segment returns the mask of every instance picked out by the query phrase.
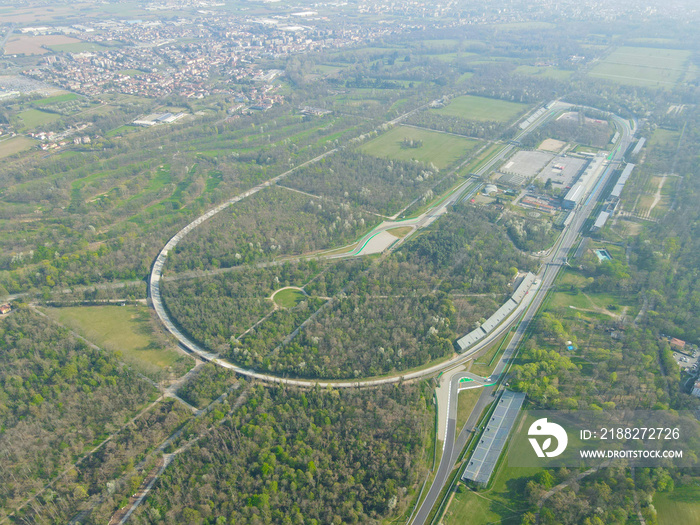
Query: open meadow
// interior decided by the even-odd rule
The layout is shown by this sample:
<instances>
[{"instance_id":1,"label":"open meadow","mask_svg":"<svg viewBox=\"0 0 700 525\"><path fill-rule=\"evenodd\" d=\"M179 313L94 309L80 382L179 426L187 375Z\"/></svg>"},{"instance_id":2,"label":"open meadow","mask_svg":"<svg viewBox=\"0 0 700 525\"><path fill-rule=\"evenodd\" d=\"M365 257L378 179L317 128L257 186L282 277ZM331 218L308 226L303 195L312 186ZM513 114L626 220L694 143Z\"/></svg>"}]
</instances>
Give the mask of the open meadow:
<instances>
[{"instance_id":1,"label":"open meadow","mask_svg":"<svg viewBox=\"0 0 700 525\"><path fill-rule=\"evenodd\" d=\"M432 163L440 169L449 166L472 151L480 144L478 141L444 133L404 126L398 126L362 146L362 150L370 155L404 161L416 160L427 163ZM416 147L408 147L403 144L406 139L421 144Z\"/></svg>"},{"instance_id":2,"label":"open meadow","mask_svg":"<svg viewBox=\"0 0 700 525\"><path fill-rule=\"evenodd\" d=\"M693 485L677 486L672 492L657 492L653 499L653 503L656 509L659 525L673 525L689 523L700 523L700 486L697 482Z\"/></svg>"},{"instance_id":3,"label":"open meadow","mask_svg":"<svg viewBox=\"0 0 700 525\"><path fill-rule=\"evenodd\" d=\"M438 114L458 117L471 120L490 121L506 122L512 120L527 109L527 105L518 103L478 96L467 95L454 98L445 107L434 110Z\"/></svg>"},{"instance_id":4,"label":"open meadow","mask_svg":"<svg viewBox=\"0 0 700 525\"><path fill-rule=\"evenodd\" d=\"M35 144L35 141L27 137L18 136L0 141L0 159L29 149Z\"/></svg>"},{"instance_id":5,"label":"open meadow","mask_svg":"<svg viewBox=\"0 0 700 525\"><path fill-rule=\"evenodd\" d=\"M589 73L592 76L611 80L618 83L630 85L669 88L675 85L685 74L688 68L689 51L682 50L633 47L624 46L617 49L594 66Z\"/></svg>"},{"instance_id":6,"label":"open meadow","mask_svg":"<svg viewBox=\"0 0 700 525\"><path fill-rule=\"evenodd\" d=\"M120 353L123 360L144 372L151 372L158 369L165 370L174 364L181 355L175 350L167 347L157 337L151 323L150 310L144 306L88 306L53 308L46 308L48 314L63 324L72 328L91 341L107 350Z\"/></svg>"},{"instance_id":7,"label":"open meadow","mask_svg":"<svg viewBox=\"0 0 700 525\"><path fill-rule=\"evenodd\" d=\"M41 55L50 52L47 48L51 46L82 43L77 39L63 35L52 35L30 36L23 35L18 37L13 37L9 39L4 48L5 54Z\"/></svg>"},{"instance_id":8,"label":"open meadow","mask_svg":"<svg viewBox=\"0 0 700 525\"><path fill-rule=\"evenodd\" d=\"M53 113L51 113L32 108L33 109L28 109L18 114L18 117L21 121L23 129L32 130L40 126L46 125L59 119L60 115Z\"/></svg>"}]
</instances>

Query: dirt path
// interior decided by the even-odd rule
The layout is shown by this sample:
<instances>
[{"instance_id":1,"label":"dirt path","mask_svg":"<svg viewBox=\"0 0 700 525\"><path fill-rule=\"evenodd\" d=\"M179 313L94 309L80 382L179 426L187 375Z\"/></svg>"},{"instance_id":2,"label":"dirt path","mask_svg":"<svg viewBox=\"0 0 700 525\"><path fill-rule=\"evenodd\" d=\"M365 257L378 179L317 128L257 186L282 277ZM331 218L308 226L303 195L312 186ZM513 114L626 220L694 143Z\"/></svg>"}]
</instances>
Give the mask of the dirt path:
<instances>
[{"instance_id":1,"label":"dirt path","mask_svg":"<svg viewBox=\"0 0 700 525\"><path fill-rule=\"evenodd\" d=\"M165 448L182 434L185 426L177 430L167 438L153 451L157 454L163 454L158 459L156 464L144 479L136 493L131 496L127 505L115 512L110 520L108 525L122 525L126 523L131 515L144 500L158 479L177 455L185 452L204 435L211 431L214 426L219 426L231 416L245 401L252 383L249 383L237 398L224 418L218 421L212 426L202 432L172 453L164 453ZM213 401L206 407L198 412L195 419L211 411L214 406L220 404L231 393L239 387L241 383L237 383L227 390L218 398Z\"/></svg>"},{"instance_id":2,"label":"dirt path","mask_svg":"<svg viewBox=\"0 0 700 525\"><path fill-rule=\"evenodd\" d=\"M661 200L661 191L665 182L667 178L667 174L663 174L659 182L656 193L647 213L650 217L653 210Z\"/></svg>"},{"instance_id":3,"label":"dirt path","mask_svg":"<svg viewBox=\"0 0 700 525\"><path fill-rule=\"evenodd\" d=\"M536 523L539 523L540 512L546 500L556 493L562 490L574 482L578 482L585 477L598 471L602 467L597 466L580 473L574 477L557 485L545 493L540 499L537 504L538 508L538 511L536 515ZM607 466L608 463L601 466Z\"/></svg>"}]
</instances>

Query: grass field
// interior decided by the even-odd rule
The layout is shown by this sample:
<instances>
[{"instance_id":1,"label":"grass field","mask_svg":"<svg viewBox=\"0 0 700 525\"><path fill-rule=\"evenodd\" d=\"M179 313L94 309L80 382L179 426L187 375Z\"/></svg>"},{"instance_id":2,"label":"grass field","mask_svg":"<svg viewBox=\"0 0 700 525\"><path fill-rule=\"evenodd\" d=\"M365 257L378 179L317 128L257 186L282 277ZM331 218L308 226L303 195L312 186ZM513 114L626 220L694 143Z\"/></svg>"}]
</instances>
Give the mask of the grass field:
<instances>
[{"instance_id":1,"label":"grass field","mask_svg":"<svg viewBox=\"0 0 700 525\"><path fill-rule=\"evenodd\" d=\"M145 372L151 372L155 368L165 369L172 365L179 357L177 351L163 347L155 337L151 323L149 309L145 306L113 306L88 306L57 308L46 308L47 313L62 323L73 328L97 345L111 351L117 351L121 353L123 360Z\"/></svg>"},{"instance_id":2,"label":"grass field","mask_svg":"<svg viewBox=\"0 0 700 525\"><path fill-rule=\"evenodd\" d=\"M456 39L427 39L425 40L419 40L413 47L423 48L427 50L439 50L448 47L460 45L460 41Z\"/></svg>"},{"instance_id":3,"label":"grass field","mask_svg":"<svg viewBox=\"0 0 700 525\"><path fill-rule=\"evenodd\" d=\"M473 52L463 51L458 52L444 53L441 54L431 55L432 58L446 62L451 62L460 59L466 58L472 56L477 56L477 54Z\"/></svg>"},{"instance_id":4,"label":"grass field","mask_svg":"<svg viewBox=\"0 0 700 525\"><path fill-rule=\"evenodd\" d=\"M475 359L470 370L472 373L486 377L490 376L496 364L494 358L497 353L501 354L506 345L506 340L510 340L512 333L509 331L497 341L493 343L485 354Z\"/></svg>"},{"instance_id":5,"label":"grass field","mask_svg":"<svg viewBox=\"0 0 700 525\"><path fill-rule=\"evenodd\" d=\"M50 113L36 109L28 109L18 114L18 116L21 120L24 128L29 129L33 129L39 126L42 126L60 119L60 115L54 113Z\"/></svg>"},{"instance_id":6,"label":"grass field","mask_svg":"<svg viewBox=\"0 0 700 525\"><path fill-rule=\"evenodd\" d=\"M684 77L688 69L689 51L668 49L633 47L624 46L617 49L596 65L590 72L591 76L608 79L622 84L668 88L673 86Z\"/></svg>"},{"instance_id":7,"label":"grass field","mask_svg":"<svg viewBox=\"0 0 700 525\"><path fill-rule=\"evenodd\" d=\"M542 469L538 468L508 467L504 460L498 468L491 488L483 491L476 492L469 490L462 493L456 493L442 520L443 525L462 525L466 523L473 525L484 525L494 523L507 523L518 524L523 513L529 509L525 498L525 486L529 478Z\"/></svg>"},{"instance_id":8,"label":"grass field","mask_svg":"<svg viewBox=\"0 0 700 525\"><path fill-rule=\"evenodd\" d=\"M520 22L504 23L496 24L493 26L501 30L510 31L529 31L551 29L557 26L556 24L548 22L538 21L529 21L527 22Z\"/></svg>"},{"instance_id":9,"label":"grass field","mask_svg":"<svg viewBox=\"0 0 700 525\"><path fill-rule=\"evenodd\" d=\"M653 133L649 140L647 147L648 148L659 146L663 148L676 148L677 145L680 138L680 132L661 128L657 128Z\"/></svg>"},{"instance_id":10,"label":"grass field","mask_svg":"<svg viewBox=\"0 0 700 525\"><path fill-rule=\"evenodd\" d=\"M97 43L85 42L74 42L72 43L68 43L51 45L47 46L52 50L58 52L66 52L75 53L97 51L101 51L107 49L106 47Z\"/></svg>"},{"instance_id":11,"label":"grass field","mask_svg":"<svg viewBox=\"0 0 700 525\"><path fill-rule=\"evenodd\" d=\"M632 172L630 180L626 185L622 195L622 203L625 210L629 211L638 217L649 219L657 219L664 216L672 204L679 180L676 174L666 173L654 173L639 167ZM648 149L662 149L674 152L677 147L680 136L680 132L658 128L651 136L647 144Z\"/></svg>"},{"instance_id":12,"label":"grass field","mask_svg":"<svg viewBox=\"0 0 700 525\"><path fill-rule=\"evenodd\" d=\"M676 487L672 492L657 492L653 498L653 504L657 511L658 525L675 525L696 523L700 523L700 484Z\"/></svg>"},{"instance_id":13,"label":"grass field","mask_svg":"<svg viewBox=\"0 0 700 525\"><path fill-rule=\"evenodd\" d=\"M639 44L652 46L655 45L663 45L671 47L681 44L681 41L677 39L661 38L654 38L648 37L646 38L632 38L627 41L627 43L632 44Z\"/></svg>"},{"instance_id":14,"label":"grass field","mask_svg":"<svg viewBox=\"0 0 700 525\"><path fill-rule=\"evenodd\" d=\"M143 71L141 71L137 69L123 69L125 70L120 70L119 73L120 74L132 77L136 75L143 74Z\"/></svg>"},{"instance_id":15,"label":"grass field","mask_svg":"<svg viewBox=\"0 0 700 525\"><path fill-rule=\"evenodd\" d=\"M633 211L634 214L640 217L656 219L662 218L668 210L673 200L675 189L678 179L675 175L664 174L664 175L649 177L644 186L644 192L639 198Z\"/></svg>"},{"instance_id":16,"label":"grass field","mask_svg":"<svg viewBox=\"0 0 700 525\"><path fill-rule=\"evenodd\" d=\"M291 288L287 288L279 291L274 294L273 297L274 302L279 306L285 308L292 308L294 307L306 298L305 294L300 290Z\"/></svg>"},{"instance_id":17,"label":"grass field","mask_svg":"<svg viewBox=\"0 0 700 525\"><path fill-rule=\"evenodd\" d=\"M586 278L577 271L568 269L557 279L555 290L547 300L546 310L552 313L559 319L581 317L585 318L606 320L612 317L623 316L634 317L639 309L633 296L626 297L615 293L595 292L582 290L586 285ZM611 245L596 245L592 243L587 248L596 249L605 247L614 259L624 259L624 251L619 247ZM574 291L570 291L573 287Z\"/></svg>"},{"instance_id":18,"label":"grass field","mask_svg":"<svg viewBox=\"0 0 700 525\"><path fill-rule=\"evenodd\" d=\"M457 432L459 432L468 419L482 392L483 392L483 388L473 388L471 389L461 391L458 395L457 415L456 426Z\"/></svg>"},{"instance_id":19,"label":"grass field","mask_svg":"<svg viewBox=\"0 0 700 525\"><path fill-rule=\"evenodd\" d=\"M47 47L55 45L62 45L79 43L80 40L63 35L53 35L31 36L23 35L18 37L11 37L6 44L4 48L6 55L13 54L35 55L48 53Z\"/></svg>"},{"instance_id":20,"label":"grass field","mask_svg":"<svg viewBox=\"0 0 700 525\"><path fill-rule=\"evenodd\" d=\"M404 126L394 128L362 146L362 150L371 155L405 161L416 160L428 163L432 162L440 169L447 167L470 152L478 146L478 141L447 134ZM415 148L403 148L402 143L404 139L416 141L422 141L422 146Z\"/></svg>"},{"instance_id":21,"label":"grass field","mask_svg":"<svg viewBox=\"0 0 700 525\"><path fill-rule=\"evenodd\" d=\"M485 164L502 149L502 146L496 143L491 145L486 148L476 157L468 164L462 173L466 175L475 172Z\"/></svg>"},{"instance_id":22,"label":"grass field","mask_svg":"<svg viewBox=\"0 0 700 525\"><path fill-rule=\"evenodd\" d=\"M472 72L467 72L465 73L464 73L458 78L457 83L460 83L465 82L473 77L474 73Z\"/></svg>"},{"instance_id":23,"label":"grass field","mask_svg":"<svg viewBox=\"0 0 700 525\"><path fill-rule=\"evenodd\" d=\"M446 107L434 110L438 113L443 115L460 117L472 120L506 122L512 120L517 116L525 112L528 105L489 98L469 95L454 98Z\"/></svg>"},{"instance_id":24,"label":"grass field","mask_svg":"<svg viewBox=\"0 0 700 525\"><path fill-rule=\"evenodd\" d=\"M74 100L79 98L79 95L72 93L64 93L57 95L40 99L32 102L32 105L39 106L45 106L69 101Z\"/></svg>"},{"instance_id":25,"label":"grass field","mask_svg":"<svg viewBox=\"0 0 700 525\"><path fill-rule=\"evenodd\" d=\"M521 74L559 80L567 80L573 73L573 71L559 69L552 67L542 67L526 65L523 65L516 68L515 72Z\"/></svg>"},{"instance_id":26,"label":"grass field","mask_svg":"<svg viewBox=\"0 0 700 525\"><path fill-rule=\"evenodd\" d=\"M396 237L401 238L405 237L409 232L413 230L413 228L411 227L396 227L398 228L393 228L389 230L387 230L390 234Z\"/></svg>"},{"instance_id":27,"label":"grass field","mask_svg":"<svg viewBox=\"0 0 700 525\"><path fill-rule=\"evenodd\" d=\"M124 125L113 129L106 133L105 135L110 138L120 135L121 136L131 133L139 132L142 128L137 127L130 125Z\"/></svg>"},{"instance_id":28,"label":"grass field","mask_svg":"<svg viewBox=\"0 0 700 525\"><path fill-rule=\"evenodd\" d=\"M0 159L29 149L37 143L35 141L27 137L16 137L0 141Z\"/></svg>"},{"instance_id":29,"label":"grass field","mask_svg":"<svg viewBox=\"0 0 700 525\"><path fill-rule=\"evenodd\" d=\"M573 294L569 292L557 292L553 294L548 308L552 310L559 308L568 308L572 310L579 310L588 311L605 315L618 315L625 306L632 306L623 304L625 301L619 297L612 294L604 293L583 293ZM612 311L608 307L611 305L615 307Z\"/></svg>"}]
</instances>

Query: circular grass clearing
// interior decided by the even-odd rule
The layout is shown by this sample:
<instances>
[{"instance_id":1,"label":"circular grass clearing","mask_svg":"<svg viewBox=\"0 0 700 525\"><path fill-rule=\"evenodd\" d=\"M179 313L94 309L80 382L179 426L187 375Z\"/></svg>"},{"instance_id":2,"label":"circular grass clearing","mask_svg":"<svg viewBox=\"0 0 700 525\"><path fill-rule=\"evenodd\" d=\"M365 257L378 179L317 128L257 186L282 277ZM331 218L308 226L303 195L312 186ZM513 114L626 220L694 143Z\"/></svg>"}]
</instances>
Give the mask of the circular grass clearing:
<instances>
[{"instance_id":1,"label":"circular grass clearing","mask_svg":"<svg viewBox=\"0 0 700 525\"><path fill-rule=\"evenodd\" d=\"M299 288L283 288L273 294L272 299L277 306L285 308L293 308L307 297L305 295Z\"/></svg>"}]
</instances>

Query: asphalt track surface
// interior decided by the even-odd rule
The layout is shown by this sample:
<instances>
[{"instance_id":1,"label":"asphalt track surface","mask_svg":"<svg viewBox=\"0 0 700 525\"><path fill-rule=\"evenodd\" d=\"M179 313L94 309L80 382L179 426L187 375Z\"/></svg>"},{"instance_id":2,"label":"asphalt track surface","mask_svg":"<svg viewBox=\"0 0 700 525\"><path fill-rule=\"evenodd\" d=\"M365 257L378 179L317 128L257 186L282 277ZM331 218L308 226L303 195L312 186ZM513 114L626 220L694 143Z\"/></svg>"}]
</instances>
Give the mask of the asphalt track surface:
<instances>
[{"instance_id":1,"label":"asphalt track surface","mask_svg":"<svg viewBox=\"0 0 700 525\"><path fill-rule=\"evenodd\" d=\"M248 377L268 382L285 384L302 387L311 387L315 386L341 388L372 387L416 379L434 374L468 360L505 331L515 319L515 314L505 320L497 329L467 352L422 370L386 377L361 380L330 381L289 378L259 372L232 364L204 348L184 334L171 319L162 300L160 285L167 256L188 233L207 220L230 206L276 183L302 167L316 162L339 150L335 148L290 170L279 175L244 192L213 208L187 225L174 235L163 248L155 259L150 276L148 291L155 312L168 331L175 336L182 348L204 359ZM422 226L433 221L446 210L447 205L457 201L463 192L455 190L442 202L417 219L416 226ZM517 140L551 118L555 113L569 105L555 102L556 109L549 110L516 136ZM506 144L479 172L483 173L514 148L513 144ZM396 123L429 105L428 103L393 120L389 124ZM467 189L468 181L459 188Z\"/></svg>"},{"instance_id":2,"label":"asphalt track surface","mask_svg":"<svg viewBox=\"0 0 700 525\"><path fill-rule=\"evenodd\" d=\"M544 264L540 273L540 284L534 295L530 306L516 328L516 332L503 353L489 379L494 383L507 371L528 328L538 311L561 268L567 264L568 253L572 249L584 223L593 210L610 176L622 161L625 152L631 143L634 130L631 129L628 122L614 115L610 115L621 129L621 139L614 151L613 157L586 199L573 212L573 218L566 228L548 259ZM456 429L457 404L460 374L456 374L451 380L450 396L448 400L448 419L443 451L437 473L429 492L415 516L412 525L424 525L460 455L472 434L476 432L479 418L488 405L497 397L501 387L492 384L484 386L483 391L459 435L455 437Z\"/></svg>"},{"instance_id":3,"label":"asphalt track surface","mask_svg":"<svg viewBox=\"0 0 700 525\"><path fill-rule=\"evenodd\" d=\"M335 153L337 149L331 150L267 181L219 205L193 221L173 236L163 248L155 260L150 277L148 290L154 309L166 328L177 338L182 347L204 359L248 377L265 381L303 387L324 387L345 388L370 387L410 380L431 375L465 362L506 332L521 315L525 314L518 324L515 334L498 363L491 378L498 378L507 369L530 322L534 317L562 265L566 263L566 257L578 235L582 225L592 210L602 189L613 170L620 162L631 141L632 132L628 122L616 116L612 116L624 132L610 164L584 204L575 210L573 219L565 230L556 248L543 268L540 284L499 327L475 345L467 352L425 369L399 375L358 381L322 381L287 378L258 372L240 367L222 359L202 347L182 333L170 318L163 304L160 289L163 270L168 254L191 230L229 206L277 182L302 167ZM482 381L483 392L460 434L456 436L456 403L461 375L457 374L452 380L449 399L453 400L448 407L448 419L442 457L436 476L427 496L413 521L413 525L423 525L426 520L469 437L475 429L479 416L497 393L495 386ZM571 105L555 101L549 105L549 109L520 132L482 167L477 171L476 175L484 174L501 161L516 147L520 139L552 118L555 114ZM448 205L456 202L468 186L468 181L447 198L443 207L439 204L420 217L427 221L433 222ZM390 123L394 125L423 107L404 114ZM426 224L415 223L416 228ZM387 229L399 226L391 224ZM363 246L368 238L358 245Z\"/></svg>"}]
</instances>

